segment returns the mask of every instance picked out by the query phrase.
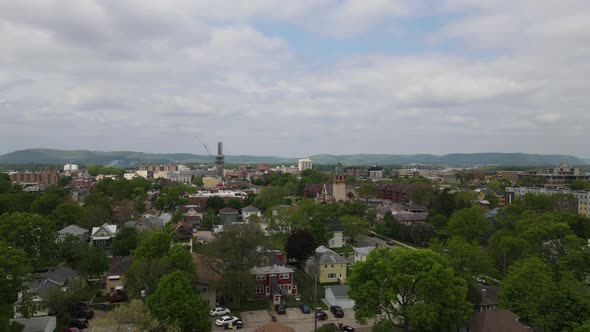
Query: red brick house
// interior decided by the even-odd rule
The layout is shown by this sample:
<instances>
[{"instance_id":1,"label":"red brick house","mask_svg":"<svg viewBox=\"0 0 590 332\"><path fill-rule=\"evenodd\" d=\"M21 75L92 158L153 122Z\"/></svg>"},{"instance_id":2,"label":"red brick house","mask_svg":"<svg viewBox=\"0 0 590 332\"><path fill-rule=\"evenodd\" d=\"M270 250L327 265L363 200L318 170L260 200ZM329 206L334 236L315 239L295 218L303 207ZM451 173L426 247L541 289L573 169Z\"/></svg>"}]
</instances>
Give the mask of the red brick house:
<instances>
[{"instance_id":1,"label":"red brick house","mask_svg":"<svg viewBox=\"0 0 590 332\"><path fill-rule=\"evenodd\" d=\"M274 251L269 251L267 255L262 256L260 264L250 269L250 274L254 276L255 280L254 293L263 296L270 296L274 304L280 303L282 295L297 295L297 287L294 282L294 270L285 266L286 258L284 254L278 250L272 250Z\"/></svg>"}]
</instances>

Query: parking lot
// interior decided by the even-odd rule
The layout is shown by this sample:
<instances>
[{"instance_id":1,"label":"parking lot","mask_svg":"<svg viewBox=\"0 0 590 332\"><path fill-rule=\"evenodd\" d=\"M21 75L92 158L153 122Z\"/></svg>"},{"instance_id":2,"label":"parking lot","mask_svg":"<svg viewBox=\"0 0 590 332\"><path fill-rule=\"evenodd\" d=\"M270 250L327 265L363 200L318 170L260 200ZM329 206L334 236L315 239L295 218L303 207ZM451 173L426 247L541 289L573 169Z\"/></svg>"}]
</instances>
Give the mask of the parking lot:
<instances>
[{"instance_id":1,"label":"parking lot","mask_svg":"<svg viewBox=\"0 0 590 332\"><path fill-rule=\"evenodd\" d=\"M252 332L257 328L271 321L272 315L276 315L277 321L290 327L294 328L296 332L309 332L314 330L314 314L304 314L297 308L287 308L286 314L278 315L273 311L262 310L241 312L241 318L244 323L243 332ZM324 324L331 323L349 325L356 329L362 326L354 320L354 311L351 309L344 309L344 318L335 318L331 312L327 311L328 317L325 321L318 321L317 326L320 327ZM214 326L213 331L220 331L224 328ZM216 318L212 318L212 325L213 323Z\"/></svg>"}]
</instances>

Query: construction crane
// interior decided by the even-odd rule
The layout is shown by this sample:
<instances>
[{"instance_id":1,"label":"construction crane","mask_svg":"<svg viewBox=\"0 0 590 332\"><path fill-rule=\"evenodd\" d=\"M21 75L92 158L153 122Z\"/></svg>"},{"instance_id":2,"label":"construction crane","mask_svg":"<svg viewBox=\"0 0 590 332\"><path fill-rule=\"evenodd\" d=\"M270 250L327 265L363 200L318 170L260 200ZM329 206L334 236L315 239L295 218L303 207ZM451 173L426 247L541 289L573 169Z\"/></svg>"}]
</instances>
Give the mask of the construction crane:
<instances>
[{"instance_id":1,"label":"construction crane","mask_svg":"<svg viewBox=\"0 0 590 332\"><path fill-rule=\"evenodd\" d=\"M206 144L205 144L200 140L198 136L194 135L195 139L202 145L207 152L212 161L215 163L215 158L210 152Z\"/></svg>"}]
</instances>

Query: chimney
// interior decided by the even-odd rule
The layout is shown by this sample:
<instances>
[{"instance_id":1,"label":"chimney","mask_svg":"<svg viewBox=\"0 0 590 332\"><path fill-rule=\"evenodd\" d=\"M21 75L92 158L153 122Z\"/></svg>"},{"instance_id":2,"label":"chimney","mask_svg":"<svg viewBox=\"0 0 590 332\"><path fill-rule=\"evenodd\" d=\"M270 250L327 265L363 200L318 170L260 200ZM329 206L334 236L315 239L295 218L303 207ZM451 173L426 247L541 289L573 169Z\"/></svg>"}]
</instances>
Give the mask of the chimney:
<instances>
[{"instance_id":1,"label":"chimney","mask_svg":"<svg viewBox=\"0 0 590 332\"><path fill-rule=\"evenodd\" d=\"M483 305L487 305L487 289L483 288L481 290L481 304Z\"/></svg>"}]
</instances>

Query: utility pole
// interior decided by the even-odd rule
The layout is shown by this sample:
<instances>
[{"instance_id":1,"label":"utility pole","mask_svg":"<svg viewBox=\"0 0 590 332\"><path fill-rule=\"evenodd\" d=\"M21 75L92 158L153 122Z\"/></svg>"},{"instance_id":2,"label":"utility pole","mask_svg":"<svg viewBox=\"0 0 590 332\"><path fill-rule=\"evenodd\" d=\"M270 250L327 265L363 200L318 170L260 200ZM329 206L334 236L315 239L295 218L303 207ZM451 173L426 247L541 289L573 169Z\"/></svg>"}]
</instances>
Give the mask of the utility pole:
<instances>
[{"instance_id":1,"label":"utility pole","mask_svg":"<svg viewBox=\"0 0 590 332\"><path fill-rule=\"evenodd\" d=\"M315 257L315 264L316 262L314 269L315 269L314 274L314 307L313 311L314 315L314 332L317 332L317 285L319 269L319 263L317 259L317 257Z\"/></svg>"}]
</instances>

